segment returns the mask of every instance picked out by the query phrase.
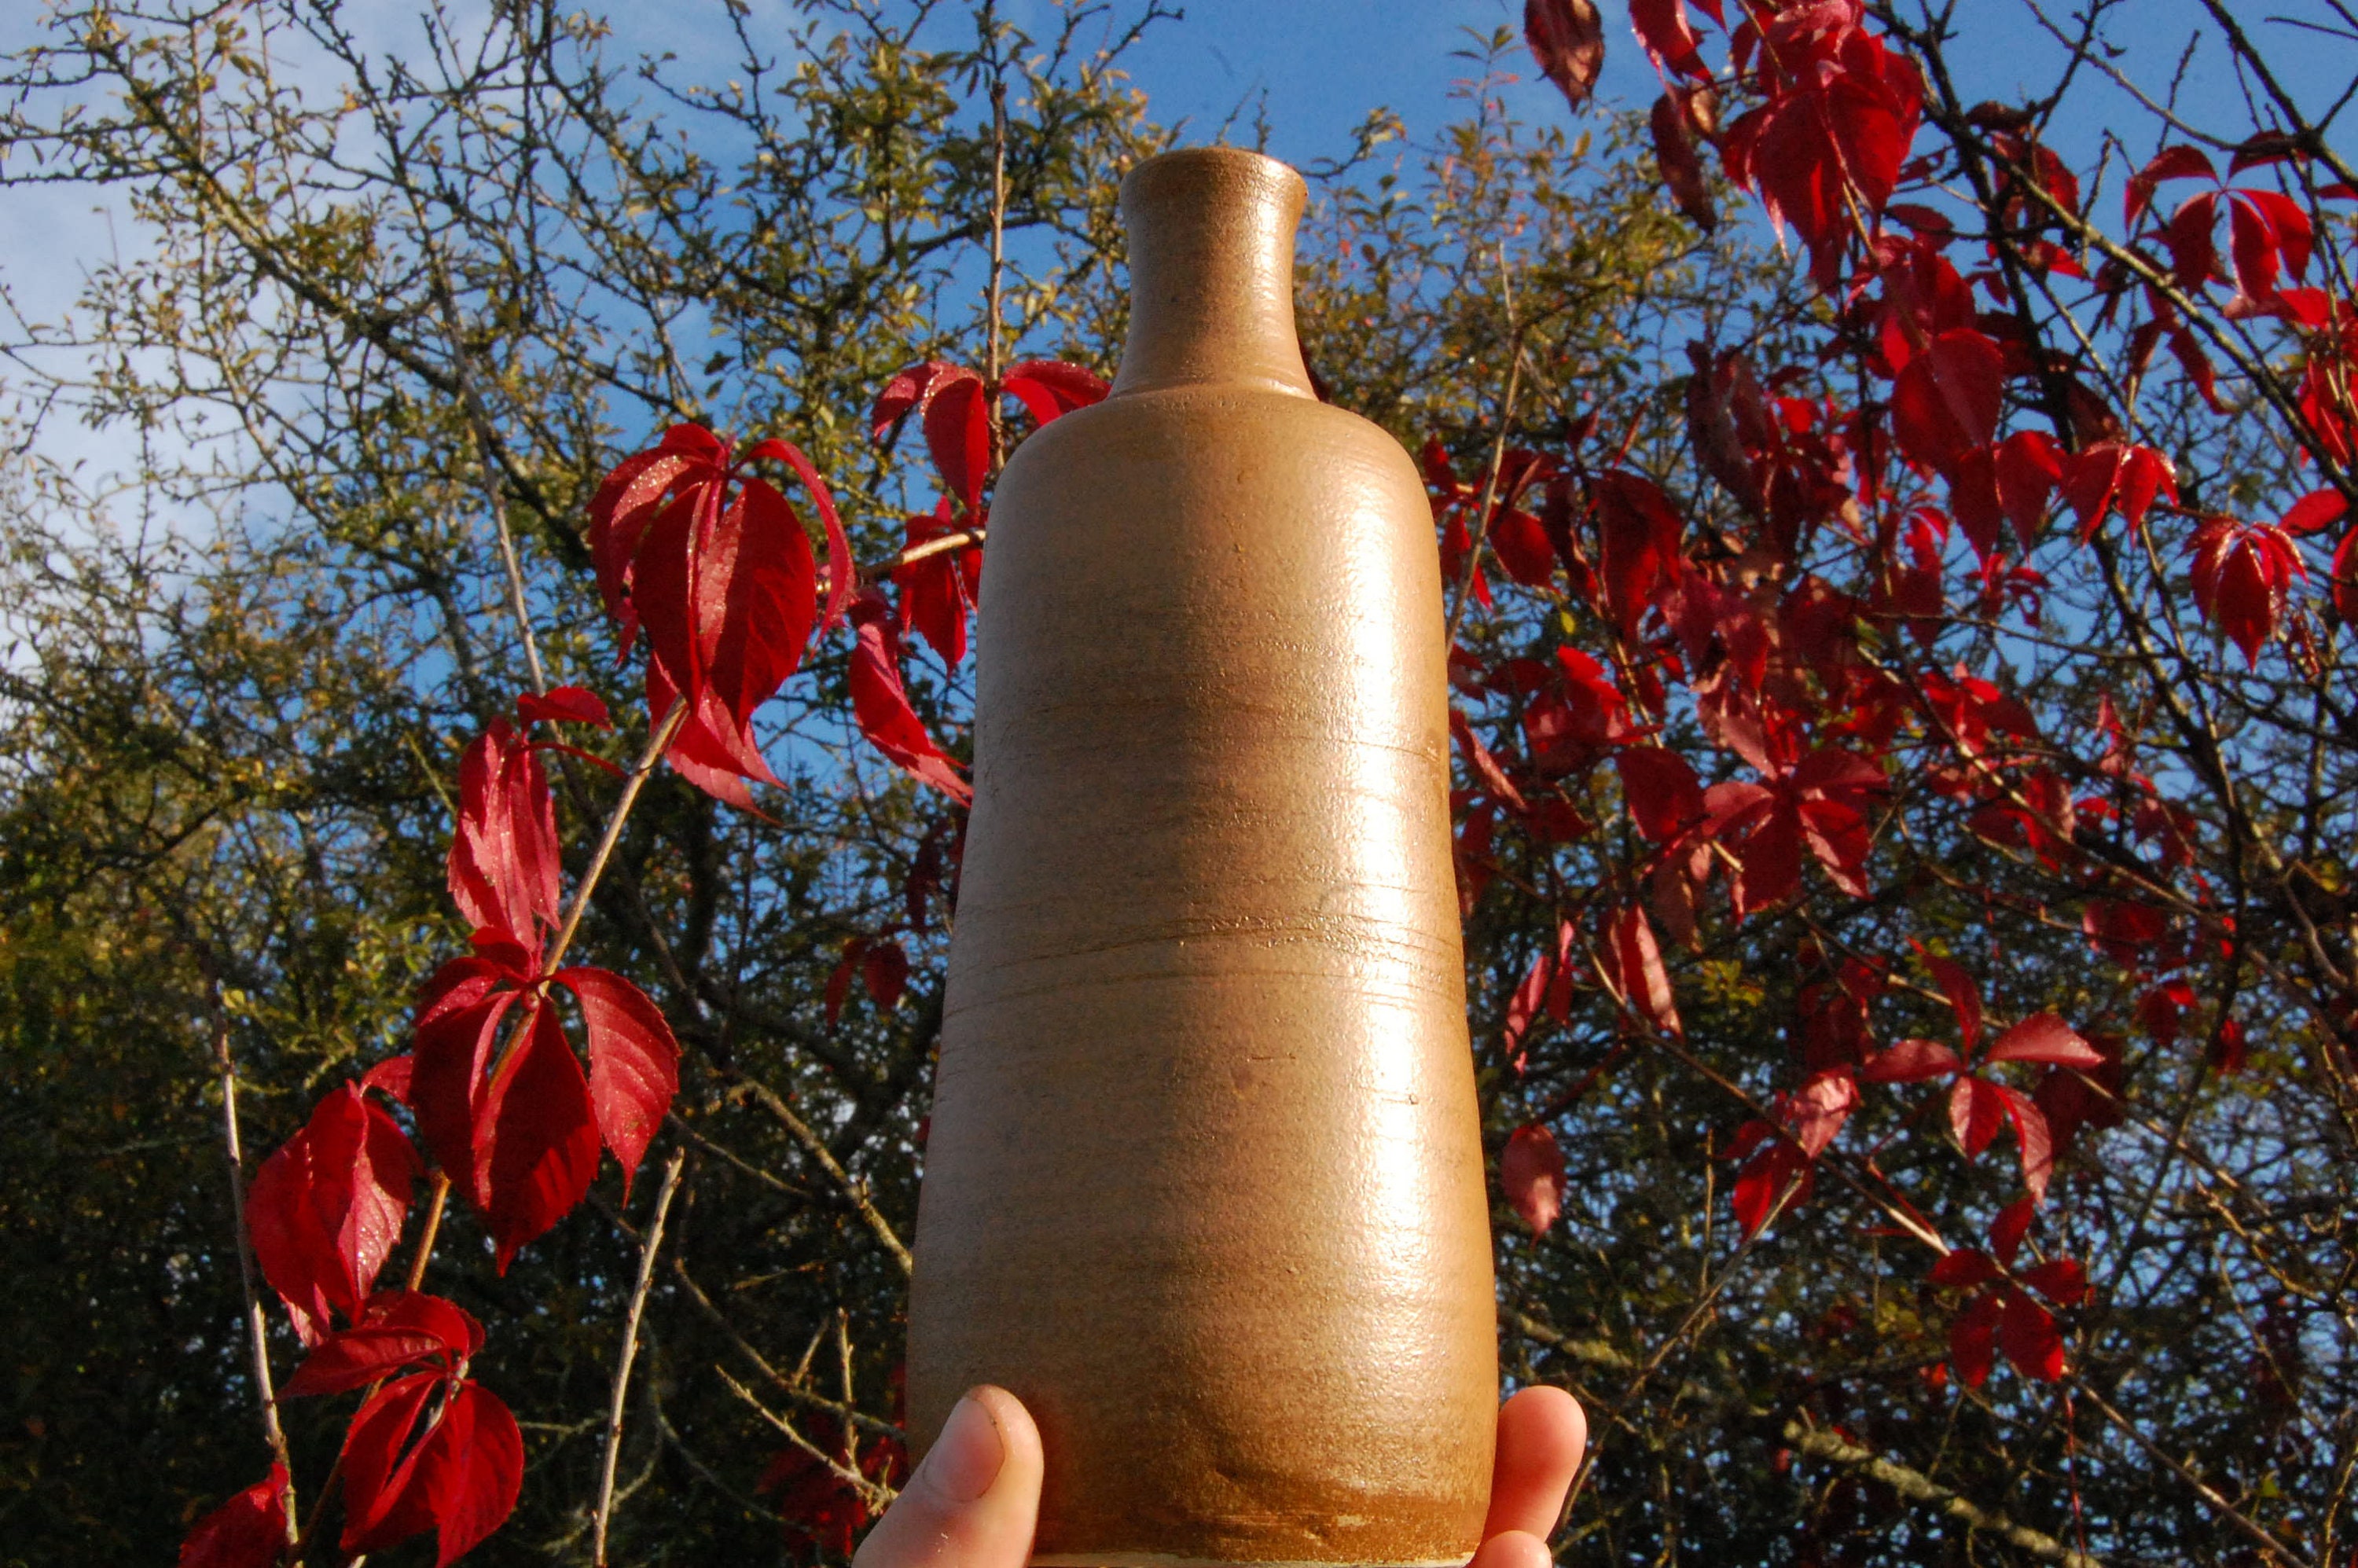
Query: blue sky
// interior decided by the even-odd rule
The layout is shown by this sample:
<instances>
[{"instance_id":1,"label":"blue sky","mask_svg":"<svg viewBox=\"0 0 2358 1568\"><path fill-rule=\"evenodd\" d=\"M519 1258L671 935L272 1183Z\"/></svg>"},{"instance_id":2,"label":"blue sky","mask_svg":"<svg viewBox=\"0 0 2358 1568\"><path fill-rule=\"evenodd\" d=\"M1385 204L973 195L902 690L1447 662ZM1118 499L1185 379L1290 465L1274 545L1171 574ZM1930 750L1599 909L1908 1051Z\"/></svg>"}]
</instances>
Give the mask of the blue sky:
<instances>
[{"instance_id":1,"label":"blue sky","mask_svg":"<svg viewBox=\"0 0 2358 1568\"><path fill-rule=\"evenodd\" d=\"M1210 141L1231 115L1266 114L1272 154L1303 164L1347 151L1351 130L1378 104L1400 113L1413 138L1423 139L1452 116L1451 87L1469 68L1453 54L1500 27L1520 33L1521 0L1186 0L1184 18L1153 27L1129 60L1158 121L1187 124L1189 141ZM51 319L72 301L85 266L137 238L117 203L98 192L62 187L0 191L0 279L27 316ZM1959 8L1963 35L1953 55L1966 97L2017 101L2050 84L2060 51L2039 27L2034 0L1972 0ZM2239 9L2299 96L2313 106L2329 103L2358 76L2358 45L2293 27L2292 21L2331 17L2321 0L2277 0ZM2189 33L2203 16L2199 0L2137 0L2115 11L2110 27L2117 70L2166 92ZM2140 161L2157 144L2157 124L2125 91L2099 79L2076 90L2052 139L2076 168L2092 168L2105 130L2115 128ZM2197 51L2186 68L2180 101L2196 123L2223 128L2253 123L2225 59L2213 43ZM1660 89L1627 24L1626 0L1603 0L1608 50L1599 100L1642 110ZM652 13L618 7L617 54L669 47L692 59L701 42L725 49L725 30L681 25L702 9L696 3ZM366 38L388 47L414 32L419 0L345 0L343 14ZM1509 107L1532 121L1567 117L1562 97L1535 75L1505 90ZM36 33L38 15L23 4L0 7L0 49L20 46ZM1008 18L1043 32L1053 23L1047 0L1001 0ZM783 37L791 12L783 0L756 0L755 15ZM461 27L480 24L486 0L452 0L449 9ZM67 448L99 449L97 439L60 431ZM2105 183L2115 193L2122 177L2116 166ZM1250 139L1241 124L1230 139Z\"/></svg>"}]
</instances>

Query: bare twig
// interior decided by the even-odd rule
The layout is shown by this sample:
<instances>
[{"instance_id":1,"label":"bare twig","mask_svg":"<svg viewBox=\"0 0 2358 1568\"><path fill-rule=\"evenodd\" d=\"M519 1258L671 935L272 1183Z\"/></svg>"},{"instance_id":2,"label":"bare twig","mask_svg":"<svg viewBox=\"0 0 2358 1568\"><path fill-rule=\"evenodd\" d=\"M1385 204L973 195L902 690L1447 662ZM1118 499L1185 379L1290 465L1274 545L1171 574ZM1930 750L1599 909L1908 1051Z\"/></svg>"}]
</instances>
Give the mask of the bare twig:
<instances>
[{"instance_id":1,"label":"bare twig","mask_svg":"<svg viewBox=\"0 0 2358 1568\"><path fill-rule=\"evenodd\" d=\"M825 1142L773 1088L752 1078L741 1079L741 1090L763 1107L791 1135L831 1179L842 1196L855 1210L905 1276L913 1273L913 1259L905 1245L870 1198L863 1184L852 1178Z\"/></svg>"},{"instance_id":2,"label":"bare twig","mask_svg":"<svg viewBox=\"0 0 2358 1568\"><path fill-rule=\"evenodd\" d=\"M1929 1506L1974 1530L1994 1535L2012 1548L2039 1559L2074 1568L2104 1568L2101 1559L2076 1551L2052 1537L2010 1520L2004 1513L1980 1507L1920 1472L1843 1441L1832 1432L1806 1427L1797 1421L1788 1421L1781 1431L1785 1441L1797 1452L1866 1476L1912 1501Z\"/></svg>"},{"instance_id":3,"label":"bare twig","mask_svg":"<svg viewBox=\"0 0 2358 1568\"><path fill-rule=\"evenodd\" d=\"M296 1541L297 1513L292 1482L293 1466L279 1414L268 1350L266 1315L257 1282L257 1271L245 1217L243 1153L237 1107L237 1079L231 1047L228 1016L217 979L209 982L214 1054L220 1076L233 1225L251 1345L251 1355L265 1436L276 1460L288 1476L286 1502L286 1535L290 1545Z\"/></svg>"},{"instance_id":4,"label":"bare twig","mask_svg":"<svg viewBox=\"0 0 2358 1568\"><path fill-rule=\"evenodd\" d=\"M636 1351L639 1327L663 1234L665 1218L678 1184L687 1153L676 1150L666 1166L652 1216L642 1236L640 1267L625 1319L623 1339L611 1386L599 1492L592 1530L592 1560L597 1568L605 1568L607 1538L630 1373Z\"/></svg>"},{"instance_id":5,"label":"bare twig","mask_svg":"<svg viewBox=\"0 0 2358 1568\"><path fill-rule=\"evenodd\" d=\"M2077 1389L2100 1409L2111 1423L2149 1456L2179 1476L2227 1521L2260 1547L2273 1560L2290 1564L2292 1568L2316 1568L2314 1564L2288 1547L2271 1532L2239 1509L2189 1465L2153 1442L2140 1429L2084 1381L2080 1381Z\"/></svg>"},{"instance_id":6,"label":"bare twig","mask_svg":"<svg viewBox=\"0 0 2358 1568\"><path fill-rule=\"evenodd\" d=\"M684 1262L676 1256L672 1269L692 1300L736 1349L776 1388L798 1404L833 1415L839 1422L867 1430L878 1435L898 1439L904 1437L903 1429L806 1388L800 1377L790 1378L772 1366L754 1346L741 1337L700 1285L687 1271ZM818 1340L816 1336L811 1345L814 1353Z\"/></svg>"}]
</instances>

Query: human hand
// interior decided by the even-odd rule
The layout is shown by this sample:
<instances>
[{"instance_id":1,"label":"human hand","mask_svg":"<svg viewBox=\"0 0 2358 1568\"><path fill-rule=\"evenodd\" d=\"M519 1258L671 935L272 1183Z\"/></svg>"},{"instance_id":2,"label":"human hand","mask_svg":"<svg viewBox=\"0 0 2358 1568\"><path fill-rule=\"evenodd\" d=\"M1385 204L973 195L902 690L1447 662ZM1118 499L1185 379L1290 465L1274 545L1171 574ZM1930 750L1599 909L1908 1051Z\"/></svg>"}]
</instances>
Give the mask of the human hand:
<instances>
[{"instance_id":1,"label":"human hand","mask_svg":"<svg viewBox=\"0 0 2358 1568\"><path fill-rule=\"evenodd\" d=\"M1030 1555L1044 1467L1038 1429L1020 1401L1004 1390L986 1385L970 1390L954 1410L940 1436L886 1515L860 1546L852 1568L1023 1568ZM1550 1568L1547 1542L1585 1448L1585 1418L1577 1401L1561 1390L1533 1386L1518 1392L1500 1408L1492 1492L1481 1545L1468 1568Z\"/></svg>"}]
</instances>

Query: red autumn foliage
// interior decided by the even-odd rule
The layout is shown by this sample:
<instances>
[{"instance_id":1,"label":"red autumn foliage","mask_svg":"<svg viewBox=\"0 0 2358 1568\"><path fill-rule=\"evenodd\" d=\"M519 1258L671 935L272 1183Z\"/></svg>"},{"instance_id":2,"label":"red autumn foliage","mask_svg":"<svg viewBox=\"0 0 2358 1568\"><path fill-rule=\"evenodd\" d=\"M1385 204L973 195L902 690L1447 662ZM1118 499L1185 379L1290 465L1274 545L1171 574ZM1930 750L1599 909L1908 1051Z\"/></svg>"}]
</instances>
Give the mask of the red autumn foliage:
<instances>
[{"instance_id":1,"label":"red autumn foliage","mask_svg":"<svg viewBox=\"0 0 2358 1568\"><path fill-rule=\"evenodd\" d=\"M267 1478L239 1493L199 1520L180 1547L177 1568L275 1568L286 1546L287 1473L283 1465L274 1465Z\"/></svg>"},{"instance_id":2,"label":"red autumn foliage","mask_svg":"<svg viewBox=\"0 0 2358 1568\"><path fill-rule=\"evenodd\" d=\"M427 1370L393 1381L366 1401L354 1418L341 1453L348 1516L340 1541L346 1552L378 1552L430 1529L437 1537L436 1568L446 1568L503 1523L520 1493L524 1458L522 1438L513 1417L500 1399L469 1378Z\"/></svg>"},{"instance_id":3,"label":"red autumn foliage","mask_svg":"<svg viewBox=\"0 0 2358 1568\"><path fill-rule=\"evenodd\" d=\"M1635 438L1597 439L1595 415L1499 450L1497 471L1461 481L1436 436L1424 459L1451 611L1473 627L1450 652L1458 892L1469 920L1505 887L1537 913L1497 976L1495 1059L1523 1107L1499 1153L1500 1187L1538 1243L1563 1219L1567 1162L1552 1124L1636 1042L1676 1053L1726 1001L1732 928L1794 953L1791 1075L1742 1098L1728 1197L1747 1242L1838 1173L1935 1256L1926 1284L1954 1294L1946 1350L1958 1382L1983 1389L2001 1360L2037 1383L2071 1377L2065 1319L2093 1295L2084 1264L2065 1255L2018 1266L2076 1135L2115 1125L2153 1063L2203 1054L2218 1075L2262 1074L2279 1059L2268 1022L2190 984L2198 954L2247 952L2197 847L2215 823L2169 792L2189 771L2154 754L2154 686L2059 701L1997 640L2016 630L2061 642L2046 608L2064 578L2147 553L2180 570L2191 606L2256 672L2264 655L2311 675L2331 620L2358 623L2358 530L2341 537L2313 613L2300 591L2347 513L2358 310L2307 280L2330 233L2310 209L2351 193L2309 178L2313 151L2288 135L2217 163L2192 145L2169 145L2127 179L2121 236L2101 234L2034 111L2000 103L1927 114L1946 91L1854 0L1749 5L1633 0L1631 24L1666 84L1650 117L1658 170L1682 211L1706 232L1717 222L1706 157L1801 241L1823 307L1819 365L1698 341L1676 395L1688 451L1660 470ZM371 1390L345 1441L350 1551L433 1530L446 1564L505 1517L522 1465L514 1422L468 1374L482 1331L447 1302L373 1288L404 1222L417 1158L368 1087L406 1102L439 1168L482 1215L501 1265L581 1201L608 1147L628 1187L677 1091L677 1044L651 998L607 970L553 968L569 918L541 724L608 722L597 697L568 687L522 697L466 752L448 878L474 950L448 961L420 994L412 1053L334 1092L254 1183L256 1252L311 1349L288 1396ZM1021 361L999 379L932 360L892 377L871 414L879 441L916 420L943 498L861 581L827 490L797 449L680 427L616 470L590 509L593 565L627 656L644 637L650 719L681 714L667 760L698 787L742 806L770 773L751 721L800 666L815 627L849 612L848 706L866 741L946 799L905 881L906 923L858 922L823 989L833 1029L857 977L882 1016L908 994L911 933L954 885L955 826L971 791L910 685L904 633L963 666L984 550L926 546L986 525L1009 398L1043 424L1105 396L1104 382L1062 361ZM2214 326L2277 330L2302 493L2272 524L2210 512L2235 493L2137 406L2141 380L2172 373L2214 414L2274 373ZM2084 1034L2014 981L1994 940L1988 1007L2017 1021L1991 1037L1974 970L1908 935L1919 902L1979 894L1992 927L2029 909L2091 974ZM790 1449L764 1475L796 1543L846 1553L903 1456L819 1421L807 1427L826 1458ZM1951 1246L1880 1161L1942 1160L2008 1193L1983 1249ZM1577 108L1595 85L1604 38L1587 0L1530 0L1525 36L1541 70ZM198 1525L183 1564L269 1561L286 1482L276 1475ZM2073 281L2126 351L2110 366L2039 336L2036 292ZM818 541L752 466L777 460L797 474L822 517ZM1604 1016L1614 1045L1559 1093L1560 1060ZM1611 838L1627 857L1585 882L1558 856ZM1933 205L1979 179L1993 192L1964 223ZM1734 78L1747 113L1718 127L1712 85ZM567 1037L555 990L580 1007L589 1071ZM2180 588L2158 568L2144 588L2169 611ZM1595 787L1610 762L1626 824ZM2009 1130L2017 1162L1979 1160ZM2208 655L2136 650L2151 665ZM1948 150L1917 156L1927 122ZM1911 941L1929 985L1902 972Z\"/></svg>"},{"instance_id":4,"label":"red autumn foliage","mask_svg":"<svg viewBox=\"0 0 2358 1568\"><path fill-rule=\"evenodd\" d=\"M1510 1134L1499 1159L1499 1181L1509 1202L1531 1230L1535 1238L1545 1235L1561 1213L1568 1178L1564 1154L1550 1129L1535 1122L1518 1128Z\"/></svg>"},{"instance_id":5,"label":"red autumn foliage","mask_svg":"<svg viewBox=\"0 0 2358 1568\"><path fill-rule=\"evenodd\" d=\"M297 1332L306 1344L316 1345L329 1333L332 1315L355 1321L403 1228L420 1164L396 1122L355 1086L348 1085L322 1099L304 1129L272 1154L256 1173L247 1198L247 1220L257 1262L265 1279L283 1300Z\"/></svg>"},{"instance_id":6,"label":"red autumn foliage","mask_svg":"<svg viewBox=\"0 0 2358 1568\"><path fill-rule=\"evenodd\" d=\"M677 704L686 710L665 756L696 785L739 806L751 806L747 782L776 783L752 733L752 716L799 666L816 621L831 626L849 600L853 576L849 548L828 491L800 449L777 438L757 442L732 455L723 439L698 425L673 426L657 448L627 460L612 472L590 505L590 540L601 593L626 654L644 632L650 651L644 679L651 722L661 723ZM784 462L808 489L821 520L827 561L824 615L817 600L819 577L810 538L784 494L749 468L759 461Z\"/></svg>"},{"instance_id":7,"label":"red autumn foliage","mask_svg":"<svg viewBox=\"0 0 2358 1568\"><path fill-rule=\"evenodd\" d=\"M875 1516L876 1489L903 1482L908 1468L905 1449L898 1438L860 1433L847 1449L840 1424L831 1416L818 1413L803 1422L809 1444L829 1457L822 1458L796 1446L781 1451L764 1467L753 1488L759 1494L773 1494L787 1542L795 1547L815 1547L841 1558L850 1555L861 1531Z\"/></svg>"}]
</instances>

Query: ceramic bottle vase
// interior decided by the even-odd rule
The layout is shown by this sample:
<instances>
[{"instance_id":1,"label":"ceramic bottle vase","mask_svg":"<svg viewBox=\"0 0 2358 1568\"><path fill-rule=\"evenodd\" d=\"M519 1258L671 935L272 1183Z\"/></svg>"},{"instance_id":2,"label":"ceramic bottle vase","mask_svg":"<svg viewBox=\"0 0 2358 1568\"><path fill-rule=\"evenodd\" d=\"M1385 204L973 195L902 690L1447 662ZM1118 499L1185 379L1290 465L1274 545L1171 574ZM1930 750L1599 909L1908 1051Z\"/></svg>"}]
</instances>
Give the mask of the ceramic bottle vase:
<instances>
[{"instance_id":1,"label":"ceramic bottle vase","mask_svg":"<svg viewBox=\"0 0 2358 1568\"><path fill-rule=\"evenodd\" d=\"M990 1380L1016 1392L1040 1422L1048 1466L1035 1564L1461 1563L1476 1544L1489 1483L1498 1384L1489 1238L1450 850L1443 597L1428 502L1409 457L1379 428L1313 397L1292 326L1292 248L1304 189L1293 169L1252 153L1211 147L1155 157L1124 182L1133 290L1131 334L1109 398L1040 428L1011 459L996 492L981 601L974 781L917 1233L907 1370L912 1437L929 1444L965 1387Z\"/></svg>"}]
</instances>

